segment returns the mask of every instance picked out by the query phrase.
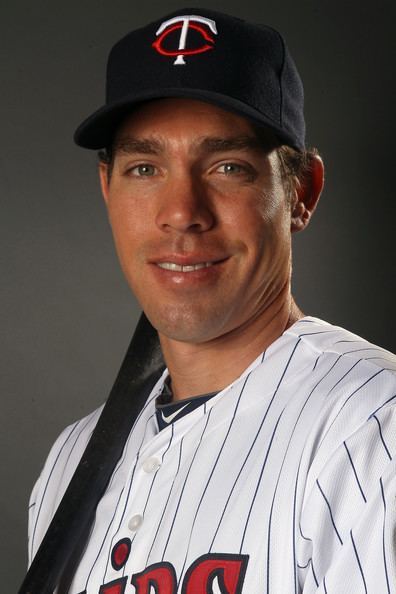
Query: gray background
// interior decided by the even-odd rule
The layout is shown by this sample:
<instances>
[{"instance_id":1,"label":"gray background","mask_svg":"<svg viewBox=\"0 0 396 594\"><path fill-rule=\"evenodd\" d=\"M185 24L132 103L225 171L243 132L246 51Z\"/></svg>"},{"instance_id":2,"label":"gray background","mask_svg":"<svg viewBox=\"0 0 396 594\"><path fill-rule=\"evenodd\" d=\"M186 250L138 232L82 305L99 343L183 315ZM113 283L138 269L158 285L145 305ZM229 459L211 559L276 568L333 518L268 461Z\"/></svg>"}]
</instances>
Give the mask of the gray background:
<instances>
[{"instance_id":1,"label":"gray background","mask_svg":"<svg viewBox=\"0 0 396 594\"><path fill-rule=\"evenodd\" d=\"M71 136L78 122L102 103L105 61L110 45L129 30L182 5L178 2L145 0L141 5L130 1L17 1L2 7L0 24L1 124L1 151L0 155L2 264L1 306L4 349L1 373L1 457L2 461L0 572L3 592L15 592L24 574L25 562L27 497L53 440L64 426L99 405L107 396L139 313L118 268L96 178L96 155L73 146ZM394 152L394 1L358 2L271 0L265 2L221 0L194 3L196 7L208 6L277 27L284 33L305 81L309 144L319 146L327 166L327 186L312 226L295 240L295 295L304 311L344 326L394 351L394 256L395 212L393 190Z\"/></svg>"}]
</instances>

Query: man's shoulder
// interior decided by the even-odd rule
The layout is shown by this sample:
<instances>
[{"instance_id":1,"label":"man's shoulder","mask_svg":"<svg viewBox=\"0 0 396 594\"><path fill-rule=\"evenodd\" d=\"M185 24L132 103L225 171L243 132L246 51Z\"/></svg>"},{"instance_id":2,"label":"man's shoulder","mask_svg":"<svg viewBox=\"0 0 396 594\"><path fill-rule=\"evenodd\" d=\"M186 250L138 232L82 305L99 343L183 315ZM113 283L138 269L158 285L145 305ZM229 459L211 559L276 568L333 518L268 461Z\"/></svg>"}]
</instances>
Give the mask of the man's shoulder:
<instances>
[{"instance_id":1,"label":"man's shoulder","mask_svg":"<svg viewBox=\"0 0 396 594\"><path fill-rule=\"evenodd\" d=\"M63 449L67 446L73 447L73 444L84 436L88 441L93 430L102 411L104 405L102 405L85 416L70 424L63 429L53 445L50 455L54 453L53 450L58 451Z\"/></svg>"},{"instance_id":2,"label":"man's shoulder","mask_svg":"<svg viewBox=\"0 0 396 594\"><path fill-rule=\"evenodd\" d=\"M323 358L330 356L342 357L346 357L357 362L378 368L378 370L388 371L396 377L396 355L387 350L344 328L327 322L316 317L308 316L301 319L288 330L297 336L313 351L317 352L317 356Z\"/></svg>"},{"instance_id":3,"label":"man's shoulder","mask_svg":"<svg viewBox=\"0 0 396 594\"><path fill-rule=\"evenodd\" d=\"M70 481L86 447L103 407L100 407L83 418L67 426L60 434L52 446L39 478L36 483L31 495L29 510L29 531L30 537L29 558L32 559L39 543L40 543Z\"/></svg>"},{"instance_id":4,"label":"man's shoulder","mask_svg":"<svg viewBox=\"0 0 396 594\"><path fill-rule=\"evenodd\" d=\"M103 405L84 417L68 425L60 434L52 446L46 461L42 474L48 474L53 475L59 472L59 481L63 480L66 467L70 467L71 476L75 467L78 463L96 425L103 408Z\"/></svg>"}]
</instances>

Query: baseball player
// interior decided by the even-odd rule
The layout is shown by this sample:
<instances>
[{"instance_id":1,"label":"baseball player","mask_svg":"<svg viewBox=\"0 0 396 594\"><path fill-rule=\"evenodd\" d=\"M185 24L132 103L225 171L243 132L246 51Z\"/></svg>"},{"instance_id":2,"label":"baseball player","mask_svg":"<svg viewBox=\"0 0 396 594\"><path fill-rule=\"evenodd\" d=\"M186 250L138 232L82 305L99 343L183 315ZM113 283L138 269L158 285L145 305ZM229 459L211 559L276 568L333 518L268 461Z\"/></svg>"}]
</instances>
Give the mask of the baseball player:
<instances>
[{"instance_id":1,"label":"baseball player","mask_svg":"<svg viewBox=\"0 0 396 594\"><path fill-rule=\"evenodd\" d=\"M113 47L108 61L106 103L79 126L74 139L80 146L101 151L99 170L102 188L122 269L144 312L158 332L166 368L137 417L103 497L99 501L93 523L63 590L75 594L394 594L396 590L396 359L392 354L343 329L301 313L291 295L291 234L307 227L323 186L323 164L317 153L304 147L303 89L296 67L279 32L206 9L181 9L127 35ZM99 418L100 410L66 428L53 447L30 499L29 556L33 559Z\"/></svg>"}]
</instances>

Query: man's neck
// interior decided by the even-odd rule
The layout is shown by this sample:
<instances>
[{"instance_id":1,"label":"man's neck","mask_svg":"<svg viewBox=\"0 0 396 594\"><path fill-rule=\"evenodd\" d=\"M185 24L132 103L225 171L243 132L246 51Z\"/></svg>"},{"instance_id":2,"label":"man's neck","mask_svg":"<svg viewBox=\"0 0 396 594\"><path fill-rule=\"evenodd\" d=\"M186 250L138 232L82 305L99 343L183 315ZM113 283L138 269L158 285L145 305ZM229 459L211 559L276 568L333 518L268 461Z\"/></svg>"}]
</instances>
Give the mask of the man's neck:
<instances>
[{"instance_id":1,"label":"man's neck","mask_svg":"<svg viewBox=\"0 0 396 594\"><path fill-rule=\"evenodd\" d=\"M289 327L303 316L289 292L282 294L257 318L232 332L210 341L197 344L176 341L160 335L161 346L171 379L171 383L174 400L178 400L198 395L221 390L238 378L245 369Z\"/></svg>"}]
</instances>

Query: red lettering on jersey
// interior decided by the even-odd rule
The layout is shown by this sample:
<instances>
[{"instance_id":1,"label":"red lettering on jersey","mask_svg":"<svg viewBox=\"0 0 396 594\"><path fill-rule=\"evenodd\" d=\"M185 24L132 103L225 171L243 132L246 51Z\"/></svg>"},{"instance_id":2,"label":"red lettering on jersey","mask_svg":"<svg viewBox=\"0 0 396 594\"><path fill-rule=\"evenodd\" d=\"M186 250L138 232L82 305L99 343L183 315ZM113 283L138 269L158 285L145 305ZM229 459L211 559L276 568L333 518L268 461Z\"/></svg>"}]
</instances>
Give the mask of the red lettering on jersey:
<instances>
[{"instance_id":1,"label":"red lettering on jersey","mask_svg":"<svg viewBox=\"0 0 396 594\"><path fill-rule=\"evenodd\" d=\"M116 543L113 548L111 555L111 561L112 565L115 570L120 570L126 563L128 559L130 553L131 547L131 540L128 538L124 538Z\"/></svg>"},{"instance_id":2,"label":"red lettering on jersey","mask_svg":"<svg viewBox=\"0 0 396 594\"><path fill-rule=\"evenodd\" d=\"M182 594L207 594L213 591L212 586L213 580L217 577L220 590L222 594L241 594L248 561L248 555L239 555L225 554L221 555L209 554L200 557L190 566L185 575L182 588Z\"/></svg>"},{"instance_id":3,"label":"red lettering on jersey","mask_svg":"<svg viewBox=\"0 0 396 594\"><path fill-rule=\"evenodd\" d=\"M124 594L126 586L127 581L127 577L123 577L125 578L118 579L108 583L101 586L99 590L99 594Z\"/></svg>"},{"instance_id":4,"label":"red lettering on jersey","mask_svg":"<svg viewBox=\"0 0 396 594\"><path fill-rule=\"evenodd\" d=\"M154 587L155 594L176 594L177 586L176 574L174 568L170 563L165 562L151 565L147 569L140 573L132 576L131 583L135 586L136 594L150 594L151 585Z\"/></svg>"}]
</instances>

